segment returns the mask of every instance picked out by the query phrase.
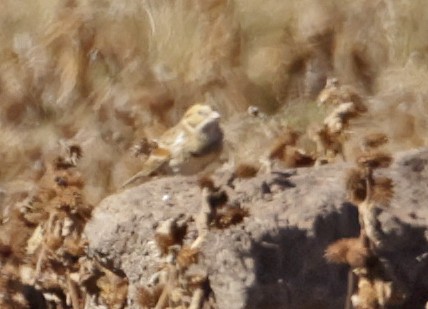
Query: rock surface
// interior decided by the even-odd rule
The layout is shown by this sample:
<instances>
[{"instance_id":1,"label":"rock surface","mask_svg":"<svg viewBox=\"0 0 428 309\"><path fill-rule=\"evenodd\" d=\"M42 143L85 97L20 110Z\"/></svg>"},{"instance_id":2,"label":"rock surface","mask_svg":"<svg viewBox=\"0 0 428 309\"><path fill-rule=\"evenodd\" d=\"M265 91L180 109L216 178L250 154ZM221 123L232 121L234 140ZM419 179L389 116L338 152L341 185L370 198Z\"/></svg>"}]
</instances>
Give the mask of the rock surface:
<instances>
[{"instance_id":1,"label":"rock surface","mask_svg":"<svg viewBox=\"0 0 428 309\"><path fill-rule=\"evenodd\" d=\"M346 201L344 186L346 171L353 164L337 164L313 168L291 170L235 181L235 188L230 191L230 199L249 209L250 215L240 224L224 230L211 230L202 248L203 257L199 267L206 270L219 308L229 309L248 308L342 308L346 293L347 266L327 264L323 257L325 248L338 238L357 236L359 232L357 208ZM196 183L197 178L176 176L153 180L144 184L110 196L98 205L85 231L89 242L89 253L128 277L132 286L147 283L157 266L158 254L154 242L154 226L160 221L182 214L197 216L201 202L201 193ZM386 243L385 254L410 292L406 308L422 308L428 297L428 148L397 154L392 168L378 172L393 178L395 195L390 206L379 214ZM188 236L189 242L197 236L192 222ZM134 295L131 287L129 294L129 308L137 308L133 303ZM263 188L269 187L272 193L262 194ZM218 184L223 184L221 175L217 175Z\"/></svg>"}]
</instances>

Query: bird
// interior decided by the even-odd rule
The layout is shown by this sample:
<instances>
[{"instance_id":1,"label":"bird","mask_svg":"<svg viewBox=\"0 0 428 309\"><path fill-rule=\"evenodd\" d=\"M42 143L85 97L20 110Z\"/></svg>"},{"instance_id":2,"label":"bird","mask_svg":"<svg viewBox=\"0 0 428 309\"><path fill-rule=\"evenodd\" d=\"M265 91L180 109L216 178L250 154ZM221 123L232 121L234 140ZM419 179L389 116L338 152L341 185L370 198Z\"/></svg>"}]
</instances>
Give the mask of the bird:
<instances>
[{"instance_id":1,"label":"bird","mask_svg":"<svg viewBox=\"0 0 428 309\"><path fill-rule=\"evenodd\" d=\"M202 170L218 158L222 151L224 134L220 124L221 115L210 106L206 104L197 103L191 106L184 114L178 124L164 132L158 139L154 141L156 145L151 151L147 159L144 163L142 170L127 180L122 186L122 188L161 171L167 174L178 174L189 175L196 174Z\"/></svg>"}]
</instances>

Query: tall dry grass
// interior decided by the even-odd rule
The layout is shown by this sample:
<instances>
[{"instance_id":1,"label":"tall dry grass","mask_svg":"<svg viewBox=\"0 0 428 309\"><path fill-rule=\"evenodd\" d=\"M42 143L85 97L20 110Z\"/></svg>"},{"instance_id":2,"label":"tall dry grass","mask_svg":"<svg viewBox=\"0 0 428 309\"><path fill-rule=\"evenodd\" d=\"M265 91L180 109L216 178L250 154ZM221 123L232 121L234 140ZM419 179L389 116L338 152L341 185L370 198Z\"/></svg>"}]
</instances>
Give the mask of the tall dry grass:
<instances>
[{"instance_id":1,"label":"tall dry grass","mask_svg":"<svg viewBox=\"0 0 428 309\"><path fill-rule=\"evenodd\" d=\"M225 117L225 128L229 131L234 150L244 149L245 156L258 156L267 136L279 134L281 125L292 123L303 129L310 121L322 117L313 107L313 100L323 86L327 76L336 75L343 82L355 85L368 99L372 115L354 133L377 127L391 132L393 150L426 145L427 90L424 84L427 75L428 33L428 3L422 0L366 0L362 1L308 0L140 0L114 1L110 0L24 1L2 0L0 6L0 159L0 183L4 192L27 190L42 164L40 160L55 149L60 139L71 140L81 143L85 154L82 164L88 184L86 193L90 202L95 203L138 169L140 164L130 157L128 149L140 136L154 137L176 122L187 107L197 101L205 101L215 106ZM256 104L265 112L273 114L275 120L262 125L235 115ZM236 130L253 130L256 134L242 134Z\"/></svg>"}]
</instances>

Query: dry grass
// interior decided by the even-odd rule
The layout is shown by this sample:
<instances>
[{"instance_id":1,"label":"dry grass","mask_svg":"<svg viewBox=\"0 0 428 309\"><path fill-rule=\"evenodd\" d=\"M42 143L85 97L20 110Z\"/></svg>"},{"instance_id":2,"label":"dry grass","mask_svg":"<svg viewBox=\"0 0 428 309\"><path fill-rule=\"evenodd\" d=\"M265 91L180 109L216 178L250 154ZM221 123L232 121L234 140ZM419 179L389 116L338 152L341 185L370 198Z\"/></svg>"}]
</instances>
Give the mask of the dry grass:
<instances>
[{"instance_id":1,"label":"dry grass","mask_svg":"<svg viewBox=\"0 0 428 309\"><path fill-rule=\"evenodd\" d=\"M11 259L10 268L18 260L37 247L36 275L43 275L41 267L52 259L44 256L44 247L54 250L59 246L77 257L83 254L84 241L72 234L66 239L56 238L59 225L53 225L43 247L33 231L41 221L49 227L46 212L38 209L24 215L13 210L19 201L25 207L25 199L34 195L42 181L46 162L50 162L65 143L81 145L84 155L78 163L86 186L72 182L78 193L62 188L69 178L60 177L46 187L57 186L61 197L77 207L83 197L86 205L94 205L140 169L143 162L132 154L133 146L143 139L152 140L179 121L184 111L192 104L203 101L212 105L222 113L226 144L224 156L238 167L237 176L251 176L259 170L258 162L269 150L273 141L282 137L287 126L304 133L312 123L320 123L329 113L314 102L328 77L337 76L340 82L355 88L368 108L368 112L352 125L346 152L352 154L360 147L362 132L376 131L385 132L389 141L386 152L426 145L428 124L426 119L428 94L425 85L428 75L428 2L421 0L366 0L360 1L340 0L126 0L71 0L56 2L49 0L20 1L2 0L0 6L0 213L3 234L0 238L0 258ZM330 248L329 258L359 267L366 262L366 250L358 241L348 239ZM123 306L128 283L106 272L96 283L105 304ZM213 225L223 228L241 221L249 214L245 208L222 207ZM387 204L393 193L391 180L378 178L374 184L373 200ZM354 172L348 183L355 201L362 202L366 194L362 174ZM140 289L140 302L154 304L162 297L160 291ZM182 270L195 261L198 252L191 249L179 256ZM215 190L211 201L221 205L227 202L227 194L215 188L213 183L202 184ZM295 146L311 151L316 147L304 135ZM181 234L170 238L158 238L165 246L182 243ZM249 116L245 111L249 105L257 106L266 118ZM68 279L63 288L72 296L75 284ZM40 199L52 200L52 191L40 191ZM0 287L15 292L1 277ZM5 218L19 223L12 225ZM111 289L120 292L113 296ZM22 233L11 233L19 228ZM84 226L78 225L79 234Z\"/></svg>"},{"instance_id":2,"label":"dry grass","mask_svg":"<svg viewBox=\"0 0 428 309\"><path fill-rule=\"evenodd\" d=\"M71 0L59 3L48 0L27 2L4 0L0 6L0 109L0 186L10 194L30 187L43 157L54 151L60 138L80 143L87 156L80 161L86 182L85 194L90 203L96 203L141 167L141 162L130 155L130 147L143 137L154 138L178 121L187 107L197 101L206 101L223 113L233 161L255 162L268 146L268 141L278 136L285 125L290 125L303 132L310 123L324 118L326 112L316 107L314 101L328 76L335 76L359 90L366 97L370 116L366 116L353 131L356 141L363 130L374 129L386 132L390 139L390 150L426 145L426 119L428 94L424 85L428 72L426 62L428 54L428 4L421 0L409 2L404 0L346 1L213 0L205 1L188 0L102 1ZM257 105L263 111L274 116L262 125L253 119L244 120L240 114L250 105Z\"/></svg>"}]
</instances>

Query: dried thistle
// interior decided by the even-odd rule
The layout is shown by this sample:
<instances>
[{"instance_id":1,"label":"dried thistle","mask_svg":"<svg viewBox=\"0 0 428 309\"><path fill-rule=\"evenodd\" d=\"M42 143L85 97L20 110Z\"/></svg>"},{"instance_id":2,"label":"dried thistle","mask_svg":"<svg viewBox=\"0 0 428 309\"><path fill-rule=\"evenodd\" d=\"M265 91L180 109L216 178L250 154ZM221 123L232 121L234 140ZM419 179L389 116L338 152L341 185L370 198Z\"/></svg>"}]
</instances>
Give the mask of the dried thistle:
<instances>
[{"instance_id":1,"label":"dried thistle","mask_svg":"<svg viewBox=\"0 0 428 309\"><path fill-rule=\"evenodd\" d=\"M346 102L341 104L332 111L324 120L324 124L328 129L331 134L336 134L343 133L345 129L349 127L349 124L351 120L360 116L360 112L357 109L354 103L350 102Z\"/></svg>"},{"instance_id":2,"label":"dried thistle","mask_svg":"<svg viewBox=\"0 0 428 309\"><path fill-rule=\"evenodd\" d=\"M193 275L187 276L186 281L187 279L187 286L192 290L203 287L205 285L209 284L207 274L203 274L205 275Z\"/></svg>"},{"instance_id":3,"label":"dried thistle","mask_svg":"<svg viewBox=\"0 0 428 309\"><path fill-rule=\"evenodd\" d=\"M227 185L232 188L234 187L233 182L238 178L242 179L246 178L250 178L255 177L259 170L260 169L255 166L246 163L242 163L237 166L234 171L230 176L228 180L227 181ZM211 190L212 192L214 188L212 186Z\"/></svg>"},{"instance_id":4,"label":"dried thistle","mask_svg":"<svg viewBox=\"0 0 428 309\"><path fill-rule=\"evenodd\" d=\"M349 199L358 205L359 217L361 228L360 238L352 239L342 239L329 246L326 251L326 258L330 261L349 264L356 269L355 273L358 279L358 292L350 298L355 308L382 308L386 306L401 304L405 298L405 293L397 286L400 282L392 278L396 278L387 265L374 254L373 248L377 248L383 244L383 234L379 230L378 215L376 209L376 204L388 205L394 193L392 180L386 177L374 177L372 169L389 167L392 161L391 155L380 151L365 152L357 160L358 168L350 169L346 182L346 187ZM374 148L386 142L386 136L378 135L367 141L366 146Z\"/></svg>"},{"instance_id":5,"label":"dried thistle","mask_svg":"<svg viewBox=\"0 0 428 309\"><path fill-rule=\"evenodd\" d=\"M340 239L328 246L325 252L324 256L328 262L333 263L342 263L350 265L353 268L362 267L366 267L369 256L369 251L362 239L358 237L359 238L346 238Z\"/></svg>"},{"instance_id":6,"label":"dried thistle","mask_svg":"<svg viewBox=\"0 0 428 309\"><path fill-rule=\"evenodd\" d=\"M52 251L55 251L59 249L63 244L64 239L63 238L59 233L54 232L45 236L45 243L48 249Z\"/></svg>"},{"instance_id":7,"label":"dried thistle","mask_svg":"<svg viewBox=\"0 0 428 309\"><path fill-rule=\"evenodd\" d=\"M285 149L289 146L295 146L297 142L302 133L289 129L284 132L284 134L275 141L268 154L268 158L271 160L276 159L283 160L284 154Z\"/></svg>"},{"instance_id":8,"label":"dried thistle","mask_svg":"<svg viewBox=\"0 0 428 309\"><path fill-rule=\"evenodd\" d=\"M386 134L379 132L375 132L377 133L372 133L364 136L362 140L362 144L363 150L368 151L372 149L377 148L387 143L389 140L388 136Z\"/></svg>"},{"instance_id":9,"label":"dried thistle","mask_svg":"<svg viewBox=\"0 0 428 309\"><path fill-rule=\"evenodd\" d=\"M287 147L284 152L284 156L282 160L284 161L286 167L290 168L309 167L314 165L316 161L316 159L312 156L308 154L307 154L302 150L298 148L294 147Z\"/></svg>"},{"instance_id":10,"label":"dried thistle","mask_svg":"<svg viewBox=\"0 0 428 309\"><path fill-rule=\"evenodd\" d=\"M86 242L82 239L80 237L72 236L70 237L66 237L63 242L63 247L66 253L71 255L72 256L79 257L84 255L85 253L86 246Z\"/></svg>"},{"instance_id":11,"label":"dried thistle","mask_svg":"<svg viewBox=\"0 0 428 309\"><path fill-rule=\"evenodd\" d=\"M80 146L81 145L73 144L68 147L68 153L70 162L72 162L76 167L78 160L80 160L82 158L83 154L83 152Z\"/></svg>"},{"instance_id":12,"label":"dried thistle","mask_svg":"<svg viewBox=\"0 0 428 309\"><path fill-rule=\"evenodd\" d=\"M392 156L388 153L383 152L379 151L374 151L376 152L371 152L365 153L361 155L357 158L357 162L358 166L366 168L376 169L379 168L386 168L390 166L393 160Z\"/></svg>"},{"instance_id":13,"label":"dried thistle","mask_svg":"<svg viewBox=\"0 0 428 309\"><path fill-rule=\"evenodd\" d=\"M21 309L25 309L30 308L29 300L26 296L24 284L21 282L20 273L20 267L17 263L13 263L10 261L2 263L2 267L0 270L0 304L1 308Z\"/></svg>"},{"instance_id":14,"label":"dried thistle","mask_svg":"<svg viewBox=\"0 0 428 309\"><path fill-rule=\"evenodd\" d=\"M104 275L97 280L97 285L100 290L100 294L99 295L101 302L105 304L108 308L115 309L120 309L124 308L127 299L128 289L128 283L127 279L120 277L114 273L106 269L103 269Z\"/></svg>"},{"instance_id":15,"label":"dried thistle","mask_svg":"<svg viewBox=\"0 0 428 309\"><path fill-rule=\"evenodd\" d=\"M390 202L394 194L394 187L393 182L390 178L384 177L376 177L374 181L374 185L372 199L375 203L378 203L382 205L389 205Z\"/></svg>"},{"instance_id":16,"label":"dried thistle","mask_svg":"<svg viewBox=\"0 0 428 309\"><path fill-rule=\"evenodd\" d=\"M366 197L366 172L359 168L353 168L348 171L346 177L345 186L347 194L347 199L351 202L357 205L364 201Z\"/></svg>"},{"instance_id":17,"label":"dried thistle","mask_svg":"<svg viewBox=\"0 0 428 309\"><path fill-rule=\"evenodd\" d=\"M76 167L78 162L82 157L83 156L83 152L80 146L76 144L67 145L66 146L64 142L59 142L62 147L65 154L57 156L53 161L53 163L55 170L67 170L71 168Z\"/></svg>"},{"instance_id":18,"label":"dried thistle","mask_svg":"<svg viewBox=\"0 0 428 309\"><path fill-rule=\"evenodd\" d=\"M156 228L155 235L155 240L160 252L164 255L168 253L170 247L176 245L182 245L184 237L187 231L187 223L178 221L179 218L171 218L166 220L159 224L160 225Z\"/></svg>"},{"instance_id":19,"label":"dried thistle","mask_svg":"<svg viewBox=\"0 0 428 309\"><path fill-rule=\"evenodd\" d=\"M214 183L213 179L208 176L203 176L199 178L197 182L198 182L198 184L201 189L203 188L207 188L211 191L215 191L217 188Z\"/></svg>"},{"instance_id":20,"label":"dried thistle","mask_svg":"<svg viewBox=\"0 0 428 309\"><path fill-rule=\"evenodd\" d=\"M78 283L81 287L83 292L88 294L92 296L96 296L99 295L100 291L99 287L97 286L97 282L104 274L101 269L101 267L98 267L96 262L90 259L85 255L79 259L79 272L78 276L79 278Z\"/></svg>"},{"instance_id":21,"label":"dried thistle","mask_svg":"<svg viewBox=\"0 0 428 309\"><path fill-rule=\"evenodd\" d=\"M230 227L231 225L235 225L241 223L245 217L249 216L249 212L248 209L239 207L228 206L221 208L221 212L217 212L216 216L215 217L213 225L218 228L220 229L224 229Z\"/></svg>"},{"instance_id":22,"label":"dried thistle","mask_svg":"<svg viewBox=\"0 0 428 309\"><path fill-rule=\"evenodd\" d=\"M333 158L340 154L345 161L343 145L345 138L342 132L336 133L330 132L328 126L324 125L317 125L309 127L308 132L309 137L315 142L317 155L321 158L325 157L325 156Z\"/></svg>"},{"instance_id":23,"label":"dried thistle","mask_svg":"<svg viewBox=\"0 0 428 309\"><path fill-rule=\"evenodd\" d=\"M357 205L361 203L366 199L367 185L367 171L360 168L354 168L347 171L346 182L347 199L351 202ZM379 177L374 178L372 185L372 195L371 200L376 203L383 205L388 205L394 193L394 189L393 182L390 178L377 176Z\"/></svg>"},{"instance_id":24,"label":"dried thistle","mask_svg":"<svg viewBox=\"0 0 428 309\"><path fill-rule=\"evenodd\" d=\"M358 283L358 289L357 294L352 297L352 301L353 305L357 308L384 308L387 306L397 306L402 304L406 297L406 294L402 290L397 287L397 285L390 281L386 281L378 278L361 277Z\"/></svg>"},{"instance_id":25,"label":"dried thistle","mask_svg":"<svg viewBox=\"0 0 428 309\"><path fill-rule=\"evenodd\" d=\"M13 210L11 215L9 221L0 228L1 241L3 249L4 254L8 256L12 256L20 260L24 259L26 256L26 251L27 243L33 233L34 226L27 224L27 222L23 220L18 210Z\"/></svg>"},{"instance_id":26,"label":"dried thistle","mask_svg":"<svg viewBox=\"0 0 428 309\"><path fill-rule=\"evenodd\" d=\"M259 169L256 167L250 164L244 163L240 164L235 168L234 174L233 172L235 178L251 178L255 176L258 172Z\"/></svg>"},{"instance_id":27,"label":"dried thistle","mask_svg":"<svg viewBox=\"0 0 428 309\"><path fill-rule=\"evenodd\" d=\"M207 176L204 176L198 179L198 181L199 187L202 189L207 188L208 190L207 199L209 206L213 209L221 207L226 204L228 200L228 196L226 192L219 187L215 186L214 182L211 178ZM230 181L228 182L233 181L233 177Z\"/></svg>"},{"instance_id":28,"label":"dried thistle","mask_svg":"<svg viewBox=\"0 0 428 309\"><path fill-rule=\"evenodd\" d=\"M86 204L82 195L82 189L84 185L82 176L73 166L81 156L81 148L73 145L68 148L70 160L54 160L52 164L48 164L44 175L40 178L38 190L14 211L11 222L15 221L14 226L25 225L30 235L25 234L23 228L18 234L26 243L21 247L27 250L20 259L27 259L34 267L33 274L27 280L31 284L35 283L42 292L49 298L48 302L61 306L65 304L65 298L70 296L73 308L78 308L81 296L79 290L68 275L78 270L78 258L84 254L85 241L80 238L85 225L93 208Z\"/></svg>"},{"instance_id":29,"label":"dried thistle","mask_svg":"<svg viewBox=\"0 0 428 309\"><path fill-rule=\"evenodd\" d=\"M159 284L155 286L150 288L145 286L139 287L137 294L137 303L141 308L145 309L154 308L158 302L159 299L161 294L164 289L164 285L163 284Z\"/></svg>"},{"instance_id":30,"label":"dried thistle","mask_svg":"<svg viewBox=\"0 0 428 309\"><path fill-rule=\"evenodd\" d=\"M36 226L48 219L49 213L48 215L49 210L48 201L41 199L35 196L27 203L23 204L19 204L14 207L20 207L16 209L19 213L19 219L29 226Z\"/></svg>"},{"instance_id":31,"label":"dried thistle","mask_svg":"<svg viewBox=\"0 0 428 309\"><path fill-rule=\"evenodd\" d=\"M4 243L3 240L0 239L0 260L2 260L6 259L11 256L13 252L12 247L8 244Z\"/></svg>"},{"instance_id":32,"label":"dried thistle","mask_svg":"<svg viewBox=\"0 0 428 309\"><path fill-rule=\"evenodd\" d=\"M188 268L191 264L195 264L198 263L198 258L200 251L198 248L193 248L186 246L185 246L178 252L177 259L177 264L181 270L184 270Z\"/></svg>"},{"instance_id":33,"label":"dried thistle","mask_svg":"<svg viewBox=\"0 0 428 309\"><path fill-rule=\"evenodd\" d=\"M356 294L352 296L351 301L352 299L352 305L357 308L380 308L377 299L377 294L373 282L367 278L361 277L358 281L358 289Z\"/></svg>"},{"instance_id":34,"label":"dried thistle","mask_svg":"<svg viewBox=\"0 0 428 309\"><path fill-rule=\"evenodd\" d=\"M65 170L70 168L75 167L75 165L65 158L64 158L60 156L55 159L54 164L56 170Z\"/></svg>"},{"instance_id":35,"label":"dried thistle","mask_svg":"<svg viewBox=\"0 0 428 309\"><path fill-rule=\"evenodd\" d=\"M64 171L59 171L55 173L54 182L60 187L75 187L81 189L84 187L84 181L82 176L79 172L75 171L68 170Z\"/></svg>"},{"instance_id":36,"label":"dried thistle","mask_svg":"<svg viewBox=\"0 0 428 309\"><path fill-rule=\"evenodd\" d=\"M336 106L342 104L346 102L352 102L356 107L359 112L366 112L367 108L363 102L363 99L353 87L346 85L341 85L336 77L331 77L326 80L326 84L324 89L319 93L317 100L319 105L327 105Z\"/></svg>"}]
</instances>

